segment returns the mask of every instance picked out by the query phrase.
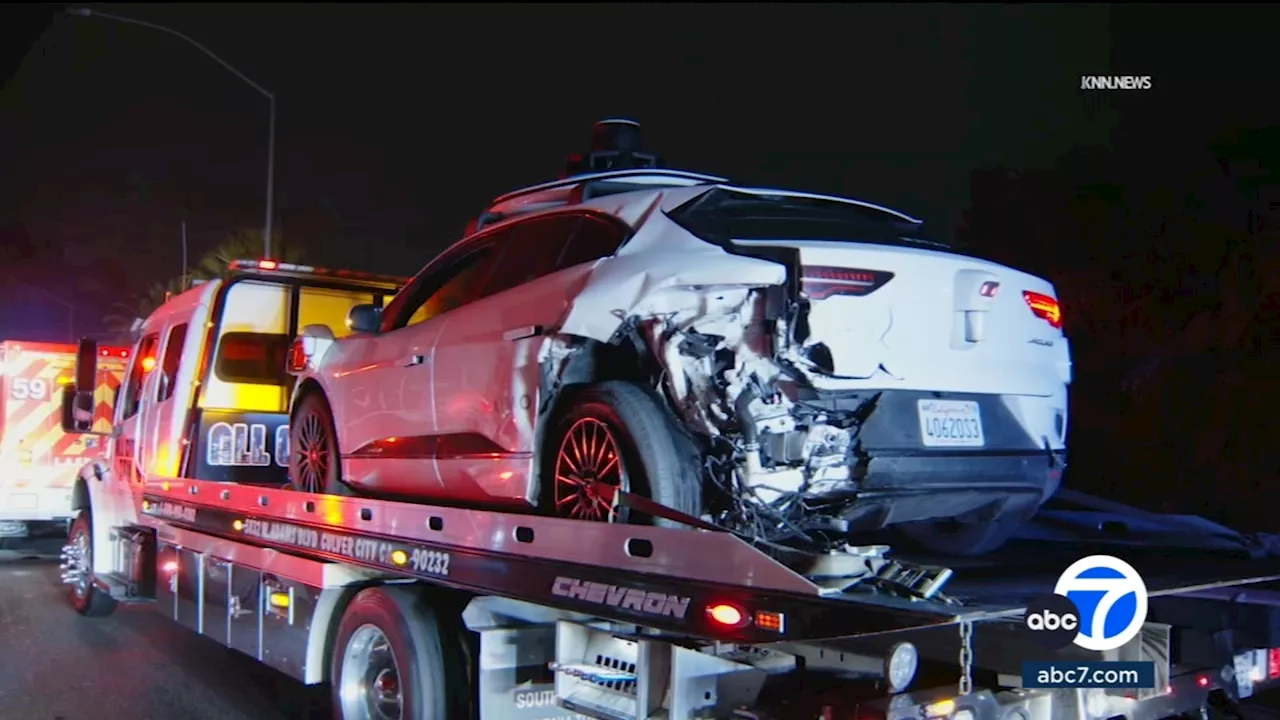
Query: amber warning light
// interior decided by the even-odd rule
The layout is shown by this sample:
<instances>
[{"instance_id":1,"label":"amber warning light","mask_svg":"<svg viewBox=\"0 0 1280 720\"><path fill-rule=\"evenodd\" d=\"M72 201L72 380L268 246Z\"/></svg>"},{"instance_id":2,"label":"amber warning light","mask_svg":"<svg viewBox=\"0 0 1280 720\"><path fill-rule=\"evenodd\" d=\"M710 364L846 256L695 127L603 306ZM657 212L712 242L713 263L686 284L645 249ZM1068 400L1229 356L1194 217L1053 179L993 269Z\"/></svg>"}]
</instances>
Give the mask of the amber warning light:
<instances>
[{"instance_id":1,"label":"amber warning light","mask_svg":"<svg viewBox=\"0 0 1280 720\"><path fill-rule=\"evenodd\" d=\"M753 615L737 605L727 603L718 603L706 607L706 613L708 618L713 624L726 629L737 629L753 624L760 629L782 634L785 629L785 617L782 613L762 610L756 611Z\"/></svg>"}]
</instances>

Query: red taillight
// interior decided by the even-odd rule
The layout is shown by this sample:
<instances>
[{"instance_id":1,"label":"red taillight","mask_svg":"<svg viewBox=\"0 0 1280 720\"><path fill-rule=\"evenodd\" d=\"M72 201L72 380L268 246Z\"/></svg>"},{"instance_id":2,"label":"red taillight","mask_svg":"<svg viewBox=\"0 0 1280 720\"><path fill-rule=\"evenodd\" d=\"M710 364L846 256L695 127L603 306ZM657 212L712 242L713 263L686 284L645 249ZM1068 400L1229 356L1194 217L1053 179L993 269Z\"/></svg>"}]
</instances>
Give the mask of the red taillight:
<instances>
[{"instance_id":1,"label":"red taillight","mask_svg":"<svg viewBox=\"0 0 1280 720\"><path fill-rule=\"evenodd\" d=\"M303 338L299 337L294 339L290 346L285 369L289 372L302 372L308 367L308 357L306 352Z\"/></svg>"},{"instance_id":2,"label":"red taillight","mask_svg":"<svg viewBox=\"0 0 1280 720\"><path fill-rule=\"evenodd\" d=\"M258 269L265 270L276 270L278 266L278 262L271 260L261 260L257 262Z\"/></svg>"},{"instance_id":3,"label":"red taillight","mask_svg":"<svg viewBox=\"0 0 1280 720\"><path fill-rule=\"evenodd\" d=\"M1273 679L1280 678L1280 648L1271 648L1268 653L1268 678Z\"/></svg>"},{"instance_id":4,"label":"red taillight","mask_svg":"<svg viewBox=\"0 0 1280 720\"><path fill-rule=\"evenodd\" d=\"M801 271L801 284L803 292L812 300L819 300L836 295L863 296L870 294L884 285L894 277L893 273L873 270L820 266L802 266Z\"/></svg>"},{"instance_id":5,"label":"red taillight","mask_svg":"<svg viewBox=\"0 0 1280 720\"><path fill-rule=\"evenodd\" d=\"M1047 295L1030 291L1024 291L1023 295L1026 302L1033 314L1049 323L1052 327L1061 329L1062 325L1061 309L1057 299Z\"/></svg>"},{"instance_id":6,"label":"red taillight","mask_svg":"<svg viewBox=\"0 0 1280 720\"><path fill-rule=\"evenodd\" d=\"M749 617L741 608L727 603L721 603L706 607L706 612L709 619L715 624L728 629L739 628L747 624Z\"/></svg>"}]
</instances>

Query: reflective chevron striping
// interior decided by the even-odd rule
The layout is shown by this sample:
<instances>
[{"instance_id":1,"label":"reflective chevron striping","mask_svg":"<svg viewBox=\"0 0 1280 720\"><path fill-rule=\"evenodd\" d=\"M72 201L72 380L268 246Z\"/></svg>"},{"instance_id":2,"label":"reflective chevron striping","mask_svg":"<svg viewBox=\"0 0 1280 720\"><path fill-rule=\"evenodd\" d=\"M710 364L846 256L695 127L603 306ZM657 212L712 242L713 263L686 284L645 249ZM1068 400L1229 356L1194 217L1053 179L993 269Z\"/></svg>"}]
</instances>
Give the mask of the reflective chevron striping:
<instances>
[{"instance_id":1,"label":"reflective chevron striping","mask_svg":"<svg viewBox=\"0 0 1280 720\"><path fill-rule=\"evenodd\" d=\"M3 431L3 450L10 460L32 469L42 465L59 465L82 462L100 455L101 443L92 448L84 436L68 435L61 429L61 389L64 383L71 382L74 371L74 353L9 351L3 368L8 378ZM99 382L94 395L104 399L95 406L95 429L103 432L110 430L115 394L121 383L124 368L122 362L111 362L99 370ZM32 388L40 388L33 395Z\"/></svg>"}]
</instances>

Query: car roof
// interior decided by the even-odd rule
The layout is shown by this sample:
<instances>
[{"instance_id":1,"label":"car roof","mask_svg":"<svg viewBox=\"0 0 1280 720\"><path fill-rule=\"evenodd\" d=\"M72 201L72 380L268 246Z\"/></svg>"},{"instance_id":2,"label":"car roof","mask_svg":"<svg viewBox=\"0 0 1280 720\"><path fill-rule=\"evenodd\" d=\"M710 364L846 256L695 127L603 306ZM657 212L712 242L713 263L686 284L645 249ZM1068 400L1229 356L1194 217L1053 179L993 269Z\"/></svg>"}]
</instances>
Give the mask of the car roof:
<instances>
[{"instance_id":1,"label":"car roof","mask_svg":"<svg viewBox=\"0 0 1280 720\"><path fill-rule=\"evenodd\" d=\"M662 210L669 210L713 188L721 188L738 193L766 197L785 197L809 199L852 205L883 213L893 219L919 225L922 221L903 212L877 204L845 197L774 188L761 188L733 185L727 178L683 171L662 169L640 169L606 172L575 176L533 186L505 194L495 199L475 223L475 232L521 217L578 207L603 211L633 225L653 203L655 195L662 195Z\"/></svg>"}]
</instances>

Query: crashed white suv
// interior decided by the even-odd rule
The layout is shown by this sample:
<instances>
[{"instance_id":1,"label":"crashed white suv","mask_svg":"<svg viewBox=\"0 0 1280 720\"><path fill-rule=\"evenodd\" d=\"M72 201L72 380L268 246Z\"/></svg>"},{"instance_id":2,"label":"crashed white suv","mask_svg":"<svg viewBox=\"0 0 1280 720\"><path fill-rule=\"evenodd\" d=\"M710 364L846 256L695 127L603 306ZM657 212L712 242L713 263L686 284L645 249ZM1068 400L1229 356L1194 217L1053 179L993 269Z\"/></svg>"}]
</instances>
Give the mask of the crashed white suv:
<instances>
[{"instance_id":1,"label":"crashed white suv","mask_svg":"<svg viewBox=\"0 0 1280 720\"><path fill-rule=\"evenodd\" d=\"M298 376L291 419L292 479L301 489L542 512L596 521L716 524L764 544L820 550L847 541L849 534L894 525L931 549L971 555L993 549L1055 492L1064 466L1070 360L1053 286L1043 279L914 238L921 223L902 213L851 199L732 186L722 178L650 168L578 175L503 196L476 223L478 229L431 262L383 307L357 306L348 319L350 335L337 340L329 328L310 326L295 342L291 368Z\"/></svg>"}]
</instances>

